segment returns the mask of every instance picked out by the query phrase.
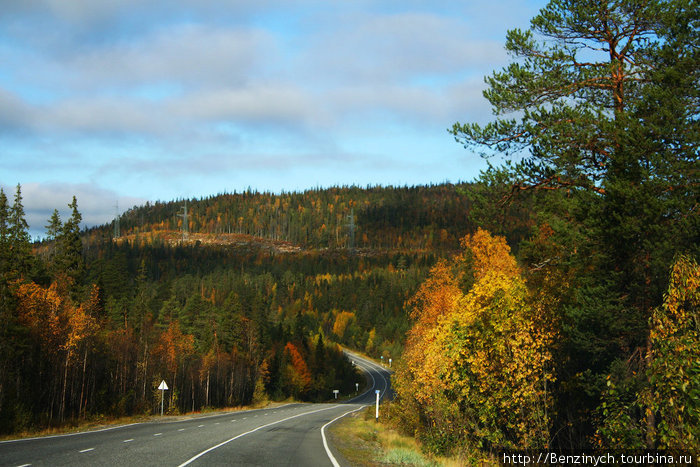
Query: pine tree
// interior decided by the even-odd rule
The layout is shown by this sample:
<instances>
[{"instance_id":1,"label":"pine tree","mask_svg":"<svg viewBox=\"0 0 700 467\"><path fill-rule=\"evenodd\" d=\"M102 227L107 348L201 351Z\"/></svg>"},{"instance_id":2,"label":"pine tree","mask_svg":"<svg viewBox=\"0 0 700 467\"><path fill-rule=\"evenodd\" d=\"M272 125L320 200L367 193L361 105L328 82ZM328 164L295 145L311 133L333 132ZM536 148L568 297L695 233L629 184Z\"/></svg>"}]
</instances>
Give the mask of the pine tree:
<instances>
[{"instance_id":1,"label":"pine tree","mask_svg":"<svg viewBox=\"0 0 700 467\"><path fill-rule=\"evenodd\" d=\"M506 47L516 61L488 78L485 94L498 118L490 124L454 124L452 131L457 140L487 157L496 154L515 156L496 172L509 184L510 197L522 192L555 192L539 215L554 228L553 241L568 248L556 259L560 271L574 271L571 297L559 309L568 331L562 336L559 373L570 393L560 393L560 414L576 414L577 420L562 420L561 436L576 437L562 442L575 446L594 433L588 416L598 400L587 400L579 406L571 405L585 394L593 394L615 361L628 362L638 371L644 364L639 358L649 346L649 318L653 309L661 304L667 269L678 252L698 253L700 165L700 123L700 85L700 12L693 0L606 0L595 2L579 0L551 0L531 21L530 29L508 31Z\"/></svg>"}]
</instances>

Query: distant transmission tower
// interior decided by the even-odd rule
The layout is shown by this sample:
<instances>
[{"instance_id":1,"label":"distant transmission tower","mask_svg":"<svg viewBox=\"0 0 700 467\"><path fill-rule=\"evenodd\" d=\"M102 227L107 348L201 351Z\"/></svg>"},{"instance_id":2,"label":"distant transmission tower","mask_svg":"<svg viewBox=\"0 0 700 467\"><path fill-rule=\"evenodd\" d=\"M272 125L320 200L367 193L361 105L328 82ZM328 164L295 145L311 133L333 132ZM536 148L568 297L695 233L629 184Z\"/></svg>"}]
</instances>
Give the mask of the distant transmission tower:
<instances>
[{"instance_id":1,"label":"distant transmission tower","mask_svg":"<svg viewBox=\"0 0 700 467\"><path fill-rule=\"evenodd\" d=\"M349 248L351 252L354 252L355 234L356 225L354 219L354 208L352 208L351 211L350 215L348 216L349 220L348 226L349 230Z\"/></svg>"},{"instance_id":2,"label":"distant transmission tower","mask_svg":"<svg viewBox=\"0 0 700 467\"><path fill-rule=\"evenodd\" d=\"M115 207L114 231L114 238L119 238L120 236L120 214L119 209L118 202L117 200Z\"/></svg>"},{"instance_id":3,"label":"distant transmission tower","mask_svg":"<svg viewBox=\"0 0 700 467\"><path fill-rule=\"evenodd\" d=\"M186 239L188 234L188 219L187 204L187 200L185 200L185 203L182 212L178 214L178 217L180 217L183 219L182 226L182 239L183 243Z\"/></svg>"}]
</instances>

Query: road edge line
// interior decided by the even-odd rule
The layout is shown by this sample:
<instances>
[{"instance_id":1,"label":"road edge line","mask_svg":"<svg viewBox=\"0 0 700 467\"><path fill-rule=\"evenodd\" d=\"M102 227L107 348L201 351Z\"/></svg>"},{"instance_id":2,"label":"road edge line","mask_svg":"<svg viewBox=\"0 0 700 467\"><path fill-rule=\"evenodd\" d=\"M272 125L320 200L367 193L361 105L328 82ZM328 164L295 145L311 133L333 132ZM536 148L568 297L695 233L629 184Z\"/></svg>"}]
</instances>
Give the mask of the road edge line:
<instances>
[{"instance_id":1,"label":"road edge line","mask_svg":"<svg viewBox=\"0 0 700 467\"><path fill-rule=\"evenodd\" d=\"M321 429L322 438L324 447L329 458L331 462L334 467L340 467L340 465L335 458L332 453L327 442L327 439L325 435L325 428L339 419L340 419L351 413L356 412L369 406L365 405L358 408L347 412L339 416L325 424Z\"/></svg>"}]
</instances>

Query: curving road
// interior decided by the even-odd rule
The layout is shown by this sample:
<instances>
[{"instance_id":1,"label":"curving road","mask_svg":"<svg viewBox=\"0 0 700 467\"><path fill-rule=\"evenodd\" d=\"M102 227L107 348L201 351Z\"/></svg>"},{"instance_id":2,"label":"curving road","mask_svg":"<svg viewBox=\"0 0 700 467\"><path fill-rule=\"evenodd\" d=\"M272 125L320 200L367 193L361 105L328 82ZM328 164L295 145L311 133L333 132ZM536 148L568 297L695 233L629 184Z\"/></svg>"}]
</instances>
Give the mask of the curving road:
<instances>
[{"instance_id":1,"label":"curving road","mask_svg":"<svg viewBox=\"0 0 700 467\"><path fill-rule=\"evenodd\" d=\"M0 466L73 466L80 465L141 466L155 465L187 466L233 465L246 466L333 466L348 465L327 442L325 431L328 425L348 414L375 403L375 390L380 390L380 397L391 397L388 371L380 366L347 351L348 357L367 374L369 388L365 393L344 403L332 404L290 404L274 408L225 413L172 421L137 423L88 432L0 442Z\"/></svg>"}]
</instances>

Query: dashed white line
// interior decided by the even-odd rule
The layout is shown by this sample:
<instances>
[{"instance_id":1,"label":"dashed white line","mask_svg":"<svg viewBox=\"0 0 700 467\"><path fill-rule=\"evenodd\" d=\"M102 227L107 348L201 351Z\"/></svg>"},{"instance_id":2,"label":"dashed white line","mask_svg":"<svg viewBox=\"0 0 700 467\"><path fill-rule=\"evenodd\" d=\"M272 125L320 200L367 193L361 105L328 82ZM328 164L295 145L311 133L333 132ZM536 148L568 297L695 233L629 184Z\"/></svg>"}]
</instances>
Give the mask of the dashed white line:
<instances>
[{"instance_id":1,"label":"dashed white line","mask_svg":"<svg viewBox=\"0 0 700 467\"><path fill-rule=\"evenodd\" d=\"M81 450L78 452L82 453L85 453L91 451L92 451L96 448L89 448L87 449Z\"/></svg>"},{"instance_id":2,"label":"dashed white line","mask_svg":"<svg viewBox=\"0 0 700 467\"><path fill-rule=\"evenodd\" d=\"M32 465L30 464L25 464L18 466L19 467L28 467Z\"/></svg>"},{"instance_id":3,"label":"dashed white line","mask_svg":"<svg viewBox=\"0 0 700 467\"><path fill-rule=\"evenodd\" d=\"M134 439L126 439L128 440L124 440L123 443L126 443L134 441Z\"/></svg>"},{"instance_id":4,"label":"dashed white line","mask_svg":"<svg viewBox=\"0 0 700 467\"><path fill-rule=\"evenodd\" d=\"M160 436L163 434L161 433L156 433L152 436Z\"/></svg>"},{"instance_id":5,"label":"dashed white line","mask_svg":"<svg viewBox=\"0 0 700 467\"><path fill-rule=\"evenodd\" d=\"M199 427L203 427L206 425L203 424L201 425L197 426Z\"/></svg>"},{"instance_id":6,"label":"dashed white line","mask_svg":"<svg viewBox=\"0 0 700 467\"><path fill-rule=\"evenodd\" d=\"M185 431L185 428L180 428L182 429L178 429L179 432Z\"/></svg>"},{"instance_id":7,"label":"dashed white line","mask_svg":"<svg viewBox=\"0 0 700 467\"><path fill-rule=\"evenodd\" d=\"M295 415L260 426L254 429L236 436L212 447L194 456L178 466L179 467L183 467L188 465L204 455L230 442L247 435L255 432L264 428L278 424L291 419L327 410L338 408L340 406L336 405L335 406L327 407L320 409Z\"/></svg>"}]
</instances>

